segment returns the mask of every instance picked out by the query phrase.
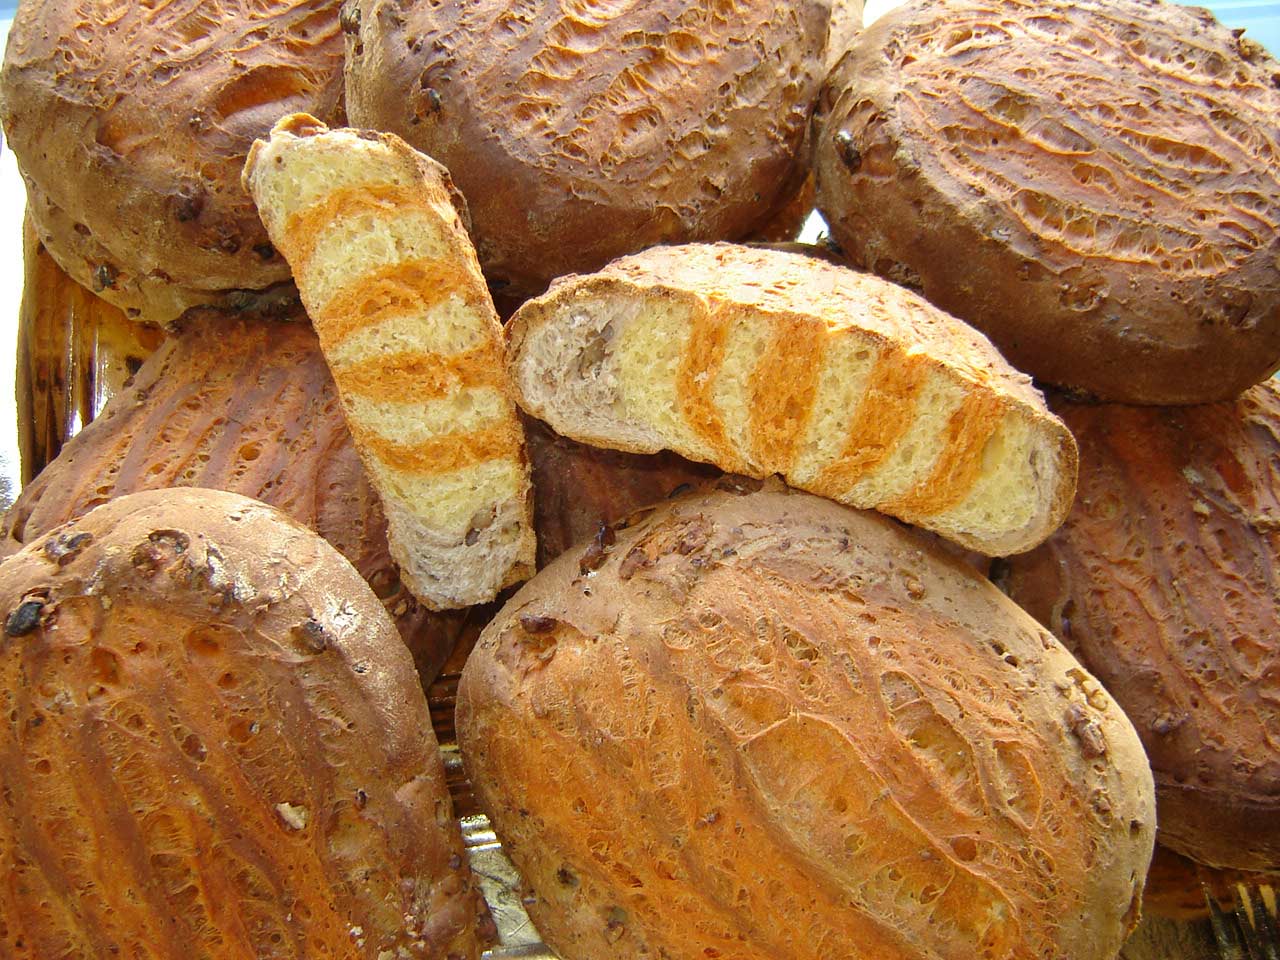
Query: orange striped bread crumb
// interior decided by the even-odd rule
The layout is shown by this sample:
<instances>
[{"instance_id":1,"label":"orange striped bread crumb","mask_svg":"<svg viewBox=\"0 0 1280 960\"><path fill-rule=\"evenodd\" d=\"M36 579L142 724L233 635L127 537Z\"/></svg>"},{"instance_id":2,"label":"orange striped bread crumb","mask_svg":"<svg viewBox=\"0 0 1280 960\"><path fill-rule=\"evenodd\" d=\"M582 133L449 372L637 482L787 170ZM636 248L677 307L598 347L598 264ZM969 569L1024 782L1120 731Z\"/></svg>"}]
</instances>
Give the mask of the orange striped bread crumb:
<instances>
[{"instance_id":1,"label":"orange striped bread crumb","mask_svg":"<svg viewBox=\"0 0 1280 960\"><path fill-rule=\"evenodd\" d=\"M481 603L532 573L535 550L528 459L502 360L501 329L464 223L465 209L444 168L390 135L329 129L309 116L295 115L279 121L268 140L255 142L243 175L276 247L288 260L334 376L353 437L383 502L389 520L391 548L406 582L420 600L437 610Z\"/></svg>"}]
</instances>

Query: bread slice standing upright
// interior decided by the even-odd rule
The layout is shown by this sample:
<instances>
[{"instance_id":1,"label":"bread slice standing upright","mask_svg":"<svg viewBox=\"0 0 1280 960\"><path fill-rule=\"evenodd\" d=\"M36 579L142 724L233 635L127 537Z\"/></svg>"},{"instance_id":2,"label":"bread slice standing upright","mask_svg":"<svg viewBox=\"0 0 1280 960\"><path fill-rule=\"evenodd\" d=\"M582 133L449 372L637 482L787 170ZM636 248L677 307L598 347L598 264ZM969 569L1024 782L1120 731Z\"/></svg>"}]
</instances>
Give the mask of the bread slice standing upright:
<instances>
[{"instance_id":1,"label":"bread slice standing upright","mask_svg":"<svg viewBox=\"0 0 1280 960\"><path fill-rule=\"evenodd\" d=\"M481 603L532 573L535 549L528 458L501 360L501 329L464 224L465 209L444 168L391 135L329 129L312 117L297 114L279 121L268 140L255 142L243 175L275 245L288 260L334 376L355 443L381 497L388 517L391 549L411 590L426 604L438 610Z\"/></svg>"},{"instance_id":2,"label":"bread slice standing upright","mask_svg":"<svg viewBox=\"0 0 1280 960\"><path fill-rule=\"evenodd\" d=\"M892 283L802 255L726 244L661 247L618 260L596 275L566 278L518 311L508 327L508 360L518 401L525 410L574 440L640 453L666 449L756 478L780 473L793 485L856 507L873 507L991 556L1025 551L1045 539L1061 522L1073 499L1076 467L1076 446L1067 428L1048 411L1029 378L1012 369L981 334Z\"/></svg>"}]
</instances>

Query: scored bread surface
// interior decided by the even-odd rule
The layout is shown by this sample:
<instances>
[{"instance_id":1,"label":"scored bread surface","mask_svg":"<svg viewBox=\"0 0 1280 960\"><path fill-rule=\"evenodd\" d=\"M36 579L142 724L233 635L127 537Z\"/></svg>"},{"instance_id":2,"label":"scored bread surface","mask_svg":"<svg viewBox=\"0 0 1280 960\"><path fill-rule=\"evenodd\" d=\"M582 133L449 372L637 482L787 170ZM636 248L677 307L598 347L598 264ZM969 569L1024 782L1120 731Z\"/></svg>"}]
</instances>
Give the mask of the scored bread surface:
<instances>
[{"instance_id":1,"label":"scored bread surface","mask_svg":"<svg viewBox=\"0 0 1280 960\"><path fill-rule=\"evenodd\" d=\"M986 580L890 520L768 483L758 492L693 494L631 519L597 561L588 543L564 555L520 589L483 633L463 672L456 703L459 743L478 799L531 891L528 912L549 946L567 960L658 958L680 960L1108 960L1134 925L1156 826L1151 774L1132 726L1113 700L1054 639Z\"/></svg>"},{"instance_id":2,"label":"scored bread surface","mask_svg":"<svg viewBox=\"0 0 1280 960\"><path fill-rule=\"evenodd\" d=\"M484 602L533 571L534 544L528 459L501 358L501 330L445 170L392 136L329 129L312 118L294 115L277 124L269 141L254 144L244 176L276 245L288 259L339 390L353 436L383 502L389 520L392 551L409 586L424 603L441 609Z\"/></svg>"},{"instance_id":3,"label":"scored bread surface","mask_svg":"<svg viewBox=\"0 0 1280 960\"><path fill-rule=\"evenodd\" d=\"M318 536L265 504L218 490L156 490L121 497L46 534L0 565L0 867L0 956L10 960L183 960L193 958L284 960L477 960L480 895L467 864L427 706L407 651L374 594L351 566Z\"/></svg>"},{"instance_id":4,"label":"scored bread surface","mask_svg":"<svg viewBox=\"0 0 1280 960\"><path fill-rule=\"evenodd\" d=\"M991 556L1027 550L1048 536L1067 512L1075 489L1075 442L1026 377L1013 370L980 334L908 292L879 279L793 253L721 244L657 248L616 261L597 275L567 278L517 312L507 331L513 384L522 407L572 439L644 454L666 449L756 478L781 473L791 484L851 505L879 509Z\"/></svg>"}]
</instances>

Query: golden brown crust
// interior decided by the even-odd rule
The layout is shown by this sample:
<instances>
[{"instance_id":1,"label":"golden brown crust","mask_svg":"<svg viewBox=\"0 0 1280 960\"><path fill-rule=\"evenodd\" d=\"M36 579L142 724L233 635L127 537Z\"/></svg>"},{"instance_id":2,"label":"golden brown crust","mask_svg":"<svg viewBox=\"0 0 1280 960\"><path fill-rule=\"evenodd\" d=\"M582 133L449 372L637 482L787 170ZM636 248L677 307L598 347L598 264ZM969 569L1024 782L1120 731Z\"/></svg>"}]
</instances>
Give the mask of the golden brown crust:
<instances>
[{"instance_id":1,"label":"golden brown crust","mask_svg":"<svg viewBox=\"0 0 1280 960\"><path fill-rule=\"evenodd\" d=\"M539 568L543 568L565 551L591 538L600 537L599 559L603 560L607 529L638 510L662 502L678 491L683 492L721 476L719 469L690 461L668 452L643 456L580 444L559 435L539 421L525 417L524 424L533 472Z\"/></svg>"},{"instance_id":2,"label":"golden brown crust","mask_svg":"<svg viewBox=\"0 0 1280 960\"><path fill-rule=\"evenodd\" d=\"M1231 403L1172 409L1054 404L1080 441L1080 489L1076 504L1062 528L1040 549L1010 561L1006 585L1011 596L1073 649L1122 705L1141 735L1157 780L1161 843L1201 863L1247 870L1280 870L1280 586L1280 386L1269 380Z\"/></svg>"},{"instance_id":3,"label":"golden brown crust","mask_svg":"<svg viewBox=\"0 0 1280 960\"><path fill-rule=\"evenodd\" d=\"M239 178L249 144L283 114L303 109L333 122L342 120L342 41L338 23L340 0L215 0L182 0L161 4L114 4L99 0L69 0L58 3L22 3L14 20L1 77L4 129L29 185L38 226L52 253L72 276L113 302L166 324L195 302L224 301L227 291L262 288L288 279L288 267L273 249Z\"/></svg>"},{"instance_id":4,"label":"golden brown crust","mask_svg":"<svg viewBox=\"0 0 1280 960\"><path fill-rule=\"evenodd\" d=\"M534 894L528 910L549 945L572 960L627 956L770 958L1068 958L1113 956L1133 923L1155 831L1152 784L1136 734L1113 701L1052 637L983 580L883 518L769 486L758 493L690 495L623 528L593 573L570 550L521 589L486 630L465 669L458 695L458 735L477 796Z\"/></svg>"},{"instance_id":5,"label":"golden brown crust","mask_svg":"<svg viewBox=\"0 0 1280 960\"><path fill-rule=\"evenodd\" d=\"M1194 403L1231 398L1280 366L1280 138L1274 120L1280 109L1279 64L1258 45L1218 24L1207 12L1157 0L1030 3L1025 0L938 0L900 6L858 36L849 56L826 82L814 119L819 208L851 261L923 292L932 302L985 331L1013 364L1043 380L1123 403Z\"/></svg>"},{"instance_id":6,"label":"golden brown crust","mask_svg":"<svg viewBox=\"0 0 1280 960\"><path fill-rule=\"evenodd\" d=\"M120 498L38 540L0 566L0 608L7 620L0 649L0 868L0 953L25 960L67 956L175 958L215 954L262 957L478 957L474 918L480 897L465 861L425 703L410 659L375 596L352 568L319 537L261 503L218 491L166 489Z\"/></svg>"},{"instance_id":7,"label":"golden brown crust","mask_svg":"<svg viewBox=\"0 0 1280 960\"><path fill-rule=\"evenodd\" d=\"M807 163L798 155L820 75L828 15L827 4L813 0L784 4L739 0L717 6L639 0L586 6L552 0L514 6L493 1L460 6L393 0L361 0L348 4L347 99L352 123L395 133L449 167L471 207L479 256L489 279L524 295L540 293L555 276L598 268L616 256L662 242L740 238L752 232L801 186Z\"/></svg>"},{"instance_id":8,"label":"golden brown crust","mask_svg":"<svg viewBox=\"0 0 1280 960\"><path fill-rule=\"evenodd\" d=\"M222 489L264 501L322 535L356 567L387 606L421 670L424 685L432 682L461 628L461 615L429 613L405 588L389 553L384 512L356 453L315 336L295 299L288 313L296 322L276 321L259 313L227 318L211 310L191 316L139 370L128 389L107 403L100 417L83 430L23 493L5 519L5 539L19 547L116 496L164 487L191 486Z\"/></svg>"}]
</instances>

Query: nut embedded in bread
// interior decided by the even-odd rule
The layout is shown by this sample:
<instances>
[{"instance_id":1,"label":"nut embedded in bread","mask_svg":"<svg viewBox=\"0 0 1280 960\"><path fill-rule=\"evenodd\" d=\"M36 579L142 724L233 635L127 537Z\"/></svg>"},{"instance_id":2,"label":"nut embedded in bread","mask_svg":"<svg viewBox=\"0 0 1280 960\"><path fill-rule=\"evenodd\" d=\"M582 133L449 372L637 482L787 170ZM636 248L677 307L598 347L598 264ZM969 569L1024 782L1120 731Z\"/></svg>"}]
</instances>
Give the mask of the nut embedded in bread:
<instances>
[{"instance_id":1,"label":"nut embedded in bread","mask_svg":"<svg viewBox=\"0 0 1280 960\"><path fill-rule=\"evenodd\" d=\"M162 3L117 3L104 0L22 1L10 30L0 82L4 131L28 186L31 212L42 240L69 275L132 315L167 324L196 303L225 302L239 289L259 290L288 279L288 266L274 250L239 179L249 145L283 115L303 110L334 122L342 118L342 45L338 0L173 0Z\"/></svg>"},{"instance_id":2,"label":"nut embedded in bread","mask_svg":"<svg viewBox=\"0 0 1280 960\"><path fill-rule=\"evenodd\" d=\"M565 960L627 957L884 960L1076 960L1113 958L1135 921L1156 827L1152 780L1135 731L1111 698L1050 635L986 581L887 519L804 494L768 488L745 496L720 493L683 497L620 531L603 564L584 574L575 549L524 585L484 632L463 673L458 696L458 740L477 796L530 889L529 914L547 942Z\"/></svg>"},{"instance_id":3,"label":"nut embedded in bread","mask_svg":"<svg viewBox=\"0 0 1280 960\"><path fill-rule=\"evenodd\" d=\"M424 686L434 679L462 629L459 613L428 611L407 591L388 549L386 515L354 448L314 332L295 298L283 312L296 323L273 319L255 311L227 317L208 307L191 312L137 372L128 388L108 401L98 417L64 446L63 452L26 486L5 518L6 548L17 549L111 498L150 489L191 486L224 490L266 502L321 535L355 566L386 606L415 658Z\"/></svg>"},{"instance_id":4,"label":"nut embedded in bread","mask_svg":"<svg viewBox=\"0 0 1280 960\"><path fill-rule=\"evenodd\" d=\"M1228 403L1164 409L1060 402L1054 406L1080 441L1080 496L1062 527L1038 550L1010 561L1006 579L1009 594L1072 649L1125 709L1141 735L1156 779L1161 844L1211 867L1280 872L1280 499L1280 383L1271 379Z\"/></svg>"},{"instance_id":5,"label":"nut embedded in bread","mask_svg":"<svg viewBox=\"0 0 1280 960\"><path fill-rule=\"evenodd\" d=\"M666 449L753 477L780 473L793 485L851 505L881 510L991 556L1027 550L1048 536L1069 509L1075 482L1075 448L1069 432L1047 409L1028 378L1011 369L981 335L916 296L885 281L796 253L721 244L656 248L618 260L596 275L565 278L517 312L507 329L511 377L520 405L565 437L640 454Z\"/></svg>"},{"instance_id":6,"label":"nut embedded in bread","mask_svg":"<svg viewBox=\"0 0 1280 960\"><path fill-rule=\"evenodd\" d=\"M0 875L0 956L16 960L223 957L477 959L476 911L481 904L451 807L429 713L409 657L377 599L353 568L318 536L261 503L221 491L159 490L119 498L35 541L0 566Z\"/></svg>"},{"instance_id":7,"label":"nut embedded in bread","mask_svg":"<svg viewBox=\"0 0 1280 960\"><path fill-rule=\"evenodd\" d=\"M600 268L615 257L661 243L744 238L758 231L801 186L809 163L804 145L814 95L820 82L830 9L827 0L730 0L714 3L655 0L586 4L564 0L474 0L465 4L412 0L354 0L347 5L346 103L352 124L395 133L448 167L472 211L476 246L486 275L507 292L525 297L540 293L556 277Z\"/></svg>"},{"instance_id":8,"label":"nut embedded in bread","mask_svg":"<svg viewBox=\"0 0 1280 960\"><path fill-rule=\"evenodd\" d=\"M502 362L500 326L457 205L461 203L444 168L391 135L329 129L313 118L293 115L277 123L269 140L255 143L243 174L276 246L287 257L337 385L351 432L388 516L392 552L411 591L432 609L447 609L485 602L532 573L535 549L528 461L521 429Z\"/></svg>"},{"instance_id":9,"label":"nut embedded in bread","mask_svg":"<svg viewBox=\"0 0 1280 960\"><path fill-rule=\"evenodd\" d=\"M933 303L985 331L1013 365L1044 381L1119 403L1190 404L1229 399L1280 367L1280 65L1256 42L1218 23L1208 11L1161 0L937 0L901 5L861 33L820 94L814 124L818 205L838 242L856 264L919 290Z\"/></svg>"}]
</instances>

